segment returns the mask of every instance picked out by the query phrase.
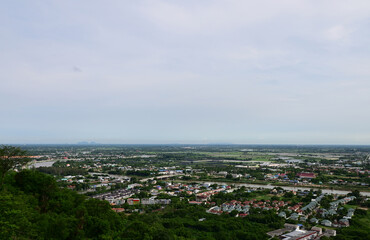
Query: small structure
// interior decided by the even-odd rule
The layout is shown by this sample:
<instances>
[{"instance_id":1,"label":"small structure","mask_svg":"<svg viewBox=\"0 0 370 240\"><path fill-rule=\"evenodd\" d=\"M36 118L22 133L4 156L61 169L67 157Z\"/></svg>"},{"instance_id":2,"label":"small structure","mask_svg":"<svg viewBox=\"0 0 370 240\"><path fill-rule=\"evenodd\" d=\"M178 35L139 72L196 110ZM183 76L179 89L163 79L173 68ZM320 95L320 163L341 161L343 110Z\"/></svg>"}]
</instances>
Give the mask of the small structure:
<instances>
[{"instance_id":1,"label":"small structure","mask_svg":"<svg viewBox=\"0 0 370 240\"><path fill-rule=\"evenodd\" d=\"M316 224L320 221L316 218L311 218L310 221L312 223Z\"/></svg>"},{"instance_id":2,"label":"small structure","mask_svg":"<svg viewBox=\"0 0 370 240\"><path fill-rule=\"evenodd\" d=\"M331 237L332 236L336 236L336 230L330 229L326 229L323 235L324 236Z\"/></svg>"},{"instance_id":3,"label":"small structure","mask_svg":"<svg viewBox=\"0 0 370 240\"><path fill-rule=\"evenodd\" d=\"M347 215L342 218L351 219L354 214L355 210L351 208L347 210L349 211L348 212Z\"/></svg>"},{"instance_id":4,"label":"small structure","mask_svg":"<svg viewBox=\"0 0 370 240\"><path fill-rule=\"evenodd\" d=\"M269 235L271 237L280 236L285 233L288 232L292 231L297 228L297 225L291 224L286 223L285 225L284 223L284 228L275 230L273 231L268 232L267 235Z\"/></svg>"},{"instance_id":5,"label":"small structure","mask_svg":"<svg viewBox=\"0 0 370 240\"><path fill-rule=\"evenodd\" d=\"M284 240L309 240L314 239L318 236L318 232L316 231L311 231L300 229L300 227L301 226L297 225L295 230L292 231L288 233L281 235L281 237L280 238Z\"/></svg>"},{"instance_id":6,"label":"small structure","mask_svg":"<svg viewBox=\"0 0 370 240\"><path fill-rule=\"evenodd\" d=\"M318 232L319 235L323 234L322 233L322 228L316 227L312 227L311 230L314 231Z\"/></svg>"},{"instance_id":7,"label":"small structure","mask_svg":"<svg viewBox=\"0 0 370 240\"><path fill-rule=\"evenodd\" d=\"M329 227L332 226L332 222L326 219L321 221L321 225Z\"/></svg>"},{"instance_id":8,"label":"small structure","mask_svg":"<svg viewBox=\"0 0 370 240\"><path fill-rule=\"evenodd\" d=\"M343 218L339 220L339 223L341 227L349 227L350 224L348 219Z\"/></svg>"},{"instance_id":9,"label":"small structure","mask_svg":"<svg viewBox=\"0 0 370 240\"><path fill-rule=\"evenodd\" d=\"M189 201L189 204L193 204L200 205L204 202L193 201Z\"/></svg>"},{"instance_id":10,"label":"small structure","mask_svg":"<svg viewBox=\"0 0 370 240\"><path fill-rule=\"evenodd\" d=\"M286 213L285 212L281 212L277 215L280 217L286 218Z\"/></svg>"},{"instance_id":11,"label":"small structure","mask_svg":"<svg viewBox=\"0 0 370 240\"><path fill-rule=\"evenodd\" d=\"M299 217L300 216L296 213L295 213L291 214L291 216L289 218L289 219L297 221Z\"/></svg>"},{"instance_id":12,"label":"small structure","mask_svg":"<svg viewBox=\"0 0 370 240\"><path fill-rule=\"evenodd\" d=\"M127 201L128 204L131 205L136 205L140 204L140 199L136 198L128 198Z\"/></svg>"},{"instance_id":13,"label":"small structure","mask_svg":"<svg viewBox=\"0 0 370 240\"><path fill-rule=\"evenodd\" d=\"M123 208L113 208L111 209L117 213L123 212L126 210Z\"/></svg>"}]
</instances>

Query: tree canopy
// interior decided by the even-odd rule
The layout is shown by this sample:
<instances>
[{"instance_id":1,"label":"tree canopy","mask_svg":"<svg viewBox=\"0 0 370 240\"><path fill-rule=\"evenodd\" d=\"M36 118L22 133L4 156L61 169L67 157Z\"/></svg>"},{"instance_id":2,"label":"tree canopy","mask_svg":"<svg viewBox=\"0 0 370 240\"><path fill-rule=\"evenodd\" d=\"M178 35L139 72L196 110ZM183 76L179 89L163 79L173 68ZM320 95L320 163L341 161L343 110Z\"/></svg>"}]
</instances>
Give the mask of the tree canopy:
<instances>
[{"instance_id":1,"label":"tree canopy","mask_svg":"<svg viewBox=\"0 0 370 240\"><path fill-rule=\"evenodd\" d=\"M0 190L2 187L5 175L9 170L21 167L28 163L30 160L27 156L27 152L18 147L10 146L1 146L0 149Z\"/></svg>"}]
</instances>

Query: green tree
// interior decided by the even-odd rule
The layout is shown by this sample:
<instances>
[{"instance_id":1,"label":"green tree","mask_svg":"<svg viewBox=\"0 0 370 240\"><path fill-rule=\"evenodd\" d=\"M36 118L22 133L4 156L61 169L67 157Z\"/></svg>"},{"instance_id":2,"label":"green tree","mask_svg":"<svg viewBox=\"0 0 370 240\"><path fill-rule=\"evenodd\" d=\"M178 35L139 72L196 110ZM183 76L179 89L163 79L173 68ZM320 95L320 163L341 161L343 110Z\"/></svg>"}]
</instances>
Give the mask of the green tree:
<instances>
[{"instance_id":1,"label":"green tree","mask_svg":"<svg viewBox=\"0 0 370 240\"><path fill-rule=\"evenodd\" d=\"M352 195L356 197L356 198L360 198L360 191L358 190L353 190L351 194L349 194L347 195Z\"/></svg>"},{"instance_id":2,"label":"green tree","mask_svg":"<svg viewBox=\"0 0 370 240\"><path fill-rule=\"evenodd\" d=\"M26 195L21 193L19 195L15 195L7 191L3 191L0 195L0 239L31 239L36 237L37 235L34 228L33 223L35 220L35 216L38 214L30 204L32 197Z\"/></svg>"},{"instance_id":3,"label":"green tree","mask_svg":"<svg viewBox=\"0 0 370 240\"><path fill-rule=\"evenodd\" d=\"M234 211L231 211L229 215L232 217L235 217L238 213L238 211L236 210L232 210Z\"/></svg>"},{"instance_id":4,"label":"green tree","mask_svg":"<svg viewBox=\"0 0 370 240\"><path fill-rule=\"evenodd\" d=\"M6 173L10 170L17 168L19 168L27 164L30 160L28 157L26 157L27 152L18 147L8 146L1 146L0 149L0 189L2 189L3 184Z\"/></svg>"},{"instance_id":5,"label":"green tree","mask_svg":"<svg viewBox=\"0 0 370 240\"><path fill-rule=\"evenodd\" d=\"M57 185L55 180L52 176L45 174L32 170L23 170L15 175L15 183L20 189L26 193L30 193L37 197L39 202L40 211L44 213L48 211L49 200L53 198L55 193L58 191Z\"/></svg>"}]
</instances>

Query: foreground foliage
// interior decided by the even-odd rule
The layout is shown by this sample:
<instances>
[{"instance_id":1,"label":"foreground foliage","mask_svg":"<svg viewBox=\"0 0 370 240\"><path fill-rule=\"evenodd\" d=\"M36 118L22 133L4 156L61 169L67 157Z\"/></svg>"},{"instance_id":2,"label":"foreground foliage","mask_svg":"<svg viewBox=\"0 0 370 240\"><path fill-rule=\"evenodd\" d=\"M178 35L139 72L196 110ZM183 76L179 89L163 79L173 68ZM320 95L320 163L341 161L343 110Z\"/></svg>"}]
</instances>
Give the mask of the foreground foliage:
<instances>
[{"instance_id":1,"label":"foreground foliage","mask_svg":"<svg viewBox=\"0 0 370 240\"><path fill-rule=\"evenodd\" d=\"M251 214L244 218L233 217L227 214L219 215L208 214L202 206L192 205L178 199L165 208L148 209L146 214L132 213L128 215L115 213L107 202L89 198L67 189L59 188L55 180L52 176L34 170L24 170L20 172L10 172L5 176L4 187L0 192L0 239L159 239L163 240L168 239L268 239L266 232L283 226L284 220L280 218L272 211L251 211ZM362 210L356 210L356 215L351 221L351 227L340 229L337 237L331 239L367 239L370 223L370 217L368 211Z\"/></svg>"},{"instance_id":2,"label":"foreground foliage","mask_svg":"<svg viewBox=\"0 0 370 240\"><path fill-rule=\"evenodd\" d=\"M89 199L72 191L59 188L53 177L33 170L24 170L20 172L10 172L5 179L6 188L1 191L0 198L0 239L162 239L267 239L265 232L270 229L266 221L275 221L273 213L245 218L237 218L226 215L217 216L206 213L203 207L189 205L188 203L179 201L166 208L144 214L134 213L128 216L115 213L107 202L94 199ZM206 218L206 221L199 221L200 218Z\"/></svg>"},{"instance_id":3,"label":"foreground foliage","mask_svg":"<svg viewBox=\"0 0 370 240\"><path fill-rule=\"evenodd\" d=\"M0 189L2 189L3 182L6 174L8 171L13 169L22 167L30 161L30 159L26 157L27 152L18 147L8 146L0 146Z\"/></svg>"}]
</instances>

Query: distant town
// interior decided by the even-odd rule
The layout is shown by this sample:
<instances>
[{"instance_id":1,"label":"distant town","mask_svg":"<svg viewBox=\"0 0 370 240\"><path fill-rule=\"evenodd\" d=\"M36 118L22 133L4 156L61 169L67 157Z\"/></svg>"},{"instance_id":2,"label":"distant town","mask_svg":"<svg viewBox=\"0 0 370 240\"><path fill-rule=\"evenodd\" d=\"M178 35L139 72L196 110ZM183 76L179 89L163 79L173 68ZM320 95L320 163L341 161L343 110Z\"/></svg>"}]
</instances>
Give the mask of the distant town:
<instances>
[{"instance_id":1,"label":"distant town","mask_svg":"<svg viewBox=\"0 0 370 240\"><path fill-rule=\"evenodd\" d=\"M179 203L200 207L204 212L204 217L199 217L198 222L207 222L207 216L222 216L227 215L237 218L244 218L258 214L275 214L283 227L265 232L269 238L286 239L308 239L333 238L344 228L351 227L352 219L357 216L358 211L368 211L370 191L370 148L361 146L278 146L200 145L107 145L81 144L79 145L65 145L23 146L31 154L32 161L25 167L55 176L60 188L66 188L89 197L109 202L112 210L120 214L160 212Z\"/></svg>"}]
</instances>

